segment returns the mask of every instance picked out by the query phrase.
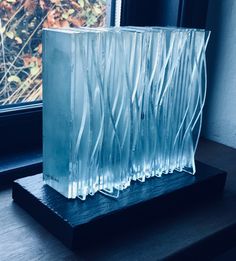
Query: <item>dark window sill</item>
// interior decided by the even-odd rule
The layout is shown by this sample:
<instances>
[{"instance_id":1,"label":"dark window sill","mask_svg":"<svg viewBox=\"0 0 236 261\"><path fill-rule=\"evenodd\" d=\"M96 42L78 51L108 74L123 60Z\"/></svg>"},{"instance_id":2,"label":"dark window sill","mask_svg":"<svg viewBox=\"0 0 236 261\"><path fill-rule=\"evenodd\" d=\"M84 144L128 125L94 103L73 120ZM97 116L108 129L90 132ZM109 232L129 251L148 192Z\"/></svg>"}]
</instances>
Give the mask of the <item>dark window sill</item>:
<instances>
[{"instance_id":1,"label":"dark window sill","mask_svg":"<svg viewBox=\"0 0 236 261\"><path fill-rule=\"evenodd\" d=\"M9 184L14 180L22 177L37 174L42 172L42 154L41 150L36 150L34 151L17 153L3 157L0 158L0 187L5 186Z\"/></svg>"},{"instance_id":2,"label":"dark window sill","mask_svg":"<svg viewBox=\"0 0 236 261\"><path fill-rule=\"evenodd\" d=\"M37 103L20 104L13 106L7 106L1 107L0 114L0 140L1 144L0 157L0 187L5 186L14 180L21 177L36 174L42 172L42 102L35 102Z\"/></svg>"}]
</instances>

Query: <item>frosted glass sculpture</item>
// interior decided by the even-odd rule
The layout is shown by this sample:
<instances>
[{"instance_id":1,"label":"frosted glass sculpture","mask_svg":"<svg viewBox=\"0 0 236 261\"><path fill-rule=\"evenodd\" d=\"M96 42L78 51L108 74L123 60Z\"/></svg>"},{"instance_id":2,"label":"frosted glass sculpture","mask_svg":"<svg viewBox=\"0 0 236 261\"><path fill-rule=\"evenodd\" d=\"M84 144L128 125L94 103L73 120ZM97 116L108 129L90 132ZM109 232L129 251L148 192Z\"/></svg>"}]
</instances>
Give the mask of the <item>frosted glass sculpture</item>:
<instances>
[{"instance_id":1,"label":"frosted glass sculpture","mask_svg":"<svg viewBox=\"0 0 236 261\"><path fill-rule=\"evenodd\" d=\"M100 191L116 198L120 191L130 186L132 180L138 180L144 182L146 178L157 177L176 171L185 171L194 175L195 171L194 156L201 128L202 112L206 91L206 70L205 51L210 33L203 30L150 27L119 27L121 28L91 29L48 29L43 31L43 169L45 182L66 197L71 198L79 197L84 200L88 196Z\"/></svg>"}]
</instances>

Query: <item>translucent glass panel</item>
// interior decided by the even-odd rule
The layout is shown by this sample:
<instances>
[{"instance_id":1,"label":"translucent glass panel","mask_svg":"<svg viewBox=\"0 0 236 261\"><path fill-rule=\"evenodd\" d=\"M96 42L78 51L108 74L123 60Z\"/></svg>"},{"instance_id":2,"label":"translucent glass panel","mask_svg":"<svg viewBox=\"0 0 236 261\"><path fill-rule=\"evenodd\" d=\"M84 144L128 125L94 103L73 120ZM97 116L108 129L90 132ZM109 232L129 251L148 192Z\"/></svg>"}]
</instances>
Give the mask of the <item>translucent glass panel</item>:
<instances>
[{"instance_id":1,"label":"translucent glass panel","mask_svg":"<svg viewBox=\"0 0 236 261\"><path fill-rule=\"evenodd\" d=\"M22 102L28 102L42 99L42 81L41 77L42 63L42 44L41 42L42 28L54 28L71 27L86 26L97 27L105 25L106 11L106 0L14 0L1 0L0 3L0 105L12 104Z\"/></svg>"},{"instance_id":2,"label":"translucent glass panel","mask_svg":"<svg viewBox=\"0 0 236 261\"><path fill-rule=\"evenodd\" d=\"M167 28L154 28L123 27L119 28L97 29L44 30L43 78L44 100L43 124L44 128L44 146L43 157L45 182L67 197L85 199L87 195L100 191L116 198L120 191L128 187L133 179L144 182L146 178L157 177L177 171L185 171L191 174L195 173L194 155L201 128L202 110L205 98L206 84L205 52L209 33L202 30Z\"/></svg>"}]
</instances>

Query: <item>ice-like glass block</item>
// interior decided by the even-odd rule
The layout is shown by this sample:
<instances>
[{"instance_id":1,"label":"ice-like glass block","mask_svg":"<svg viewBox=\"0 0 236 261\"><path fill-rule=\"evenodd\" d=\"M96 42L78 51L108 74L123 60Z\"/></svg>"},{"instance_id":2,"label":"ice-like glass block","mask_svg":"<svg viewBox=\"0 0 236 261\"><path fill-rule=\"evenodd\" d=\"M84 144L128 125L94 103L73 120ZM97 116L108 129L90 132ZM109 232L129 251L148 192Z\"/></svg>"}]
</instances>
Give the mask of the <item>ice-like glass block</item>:
<instances>
[{"instance_id":1,"label":"ice-like glass block","mask_svg":"<svg viewBox=\"0 0 236 261\"><path fill-rule=\"evenodd\" d=\"M112 27L114 28L92 29L85 28L71 29L46 29L43 33L43 163L44 181L65 196L71 198L78 197L82 199L99 191L114 197L118 196L120 190L127 188L133 180L145 181L149 177L160 177L164 174L171 173L175 170L195 174L194 156L200 132L202 117L202 110L206 93L206 67L205 52L210 33L203 30L175 28L147 27Z\"/></svg>"}]
</instances>

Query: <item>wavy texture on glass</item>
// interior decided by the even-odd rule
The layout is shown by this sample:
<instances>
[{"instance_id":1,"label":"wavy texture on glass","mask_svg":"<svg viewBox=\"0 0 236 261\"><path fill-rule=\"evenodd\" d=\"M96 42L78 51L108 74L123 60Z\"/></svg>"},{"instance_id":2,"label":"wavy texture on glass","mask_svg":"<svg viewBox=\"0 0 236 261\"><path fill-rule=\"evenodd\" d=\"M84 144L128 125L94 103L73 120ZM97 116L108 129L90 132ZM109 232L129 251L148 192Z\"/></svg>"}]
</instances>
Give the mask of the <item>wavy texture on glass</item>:
<instances>
[{"instance_id":1,"label":"wavy texture on glass","mask_svg":"<svg viewBox=\"0 0 236 261\"><path fill-rule=\"evenodd\" d=\"M44 181L67 197L72 198L78 197L84 200L87 195L92 195L98 191L110 196L117 198L120 191L130 186L132 180L138 180L144 182L146 178L157 177L176 171L185 171L191 174L195 173L194 155L199 137L202 119L202 111L206 94L206 65L205 54L209 33L202 30L150 27L123 27L119 28L89 29L84 28L63 30L44 30L44 37L44 139ZM54 89L59 89L65 93L65 99L57 97L49 98ZM64 152L65 156L57 157L57 150L61 149L60 142L65 139L67 145ZM55 128L61 128L57 139L48 124L55 124ZM59 118L50 103L50 98L57 107ZM50 63L49 59L56 56L57 64ZM66 162L61 169L57 165L57 161ZM54 160L47 160L49 155L54 155ZM66 132L63 128L64 124L68 127ZM61 39L68 42L63 45Z\"/></svg>"}]
</instances>

